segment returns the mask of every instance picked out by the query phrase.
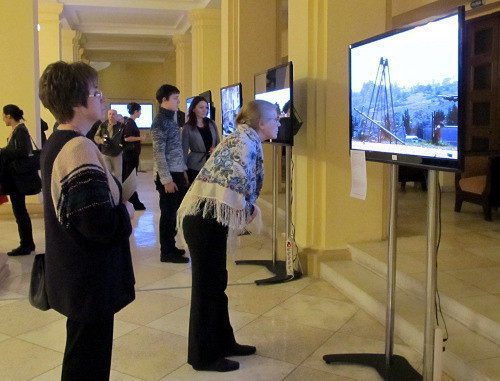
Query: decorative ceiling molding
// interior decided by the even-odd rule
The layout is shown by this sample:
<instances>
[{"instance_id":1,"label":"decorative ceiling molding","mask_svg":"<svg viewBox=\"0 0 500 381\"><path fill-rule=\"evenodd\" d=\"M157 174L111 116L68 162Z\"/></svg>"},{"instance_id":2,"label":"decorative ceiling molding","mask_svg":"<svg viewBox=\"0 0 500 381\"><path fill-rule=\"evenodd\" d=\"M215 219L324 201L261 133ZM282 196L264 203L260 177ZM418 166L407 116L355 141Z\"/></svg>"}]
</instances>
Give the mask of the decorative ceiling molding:
<instances>
[{"instance_id":1,"label":"decorative ceiling molding","mask_svg":"<svg viewBox=\"0 0 500 381\"><path fill-rule=\"evenodd\" d=\"M175 50L172 40L173 36L187 34L192 26L189 16L193 10L208 8L220 9L221 0L38 0L40 4L58 3L64 5L60 18L62 26L79 32L78 44L82 51L82 57L92 62L111 62L115 61L148 62L164 62L166 54Z\"/></svg>"}]
</instances>

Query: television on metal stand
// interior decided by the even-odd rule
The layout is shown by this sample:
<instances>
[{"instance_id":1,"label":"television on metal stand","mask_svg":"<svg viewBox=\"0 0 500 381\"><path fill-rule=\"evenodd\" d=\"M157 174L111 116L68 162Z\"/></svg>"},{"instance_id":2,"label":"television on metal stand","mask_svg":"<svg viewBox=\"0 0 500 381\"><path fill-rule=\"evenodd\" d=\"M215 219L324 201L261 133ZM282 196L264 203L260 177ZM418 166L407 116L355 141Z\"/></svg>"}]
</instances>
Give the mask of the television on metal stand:
<instances>
[{"instance_id":1,"label":"television on metal stand","mask_svg":"<svg viewBox=\"0 0 500 381\"><path fill-rule=\"evenodd\" d=\"M291 227L291 148L293 144L293 126L292 121L297 119L292 118L293 108L293 68L292 61L288 63L271 68L254 76L254 83L255 99L268 101L276 105L276 109L280 119L280 127L277 138L266 142L273 145L273 169L272 176L273 180L272 241L272 260L238 260L236 264L262 265L275 275L271 278L255 280L256 285L274 284L299 279L302 275L301 270L296 269L293 256L294 240ZM277 217L278 191L279 187L278 180L278 155L283 145L285 149L285 163L286 167L285 180L285 261L278 261L277 256Z\"/></svg>"},{"instance_id":2,"label":"television on metal stand","mask_svg":"<svg viewBox=\"0 0 500 381\"><path fill-rule=\"evenodd\" d=\"M443 349L434 345L440 335L435 321L436 307L437 260L437 218L439 214L438 191L438 171L460 171L462 159L464 112L464 67L463 63L464 7L460 7L447 15L424 21L418 25L385 33L354 44L350 46L350 149L365 151L366 160L391 164L387 283L386 332L385 354L330 354L323 357L325 362L336 364L354 364L372 366L386 380L398 380L413 381L434 379L436 370L434 366L435 354L439 356ZM404 357L393 354L395 310L397 231L397 174L398 164L430 170L428 184L426 314L425 318L423 375L419 374Z\"/></svg>"}]
</instances>

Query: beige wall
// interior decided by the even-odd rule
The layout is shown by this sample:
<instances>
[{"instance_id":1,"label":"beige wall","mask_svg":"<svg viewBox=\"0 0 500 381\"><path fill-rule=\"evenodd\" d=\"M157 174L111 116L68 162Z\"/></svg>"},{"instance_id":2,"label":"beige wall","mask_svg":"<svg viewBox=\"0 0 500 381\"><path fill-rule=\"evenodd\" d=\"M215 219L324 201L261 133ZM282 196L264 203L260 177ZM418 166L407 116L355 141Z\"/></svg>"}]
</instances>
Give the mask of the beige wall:
<instances>
[{"instance_id":1,"label":"beige wall","mask_svg":"<svg viewBox=\"0 0 500 381\"><path fill-rule=\"evenodd\" d=\"M3 16L0 25L0 49L2 56L0 63L0 107L9 104L17 104L24 112L27 127L34 138L38 136L36 131L39 124L37 120L39 105L37 94L38 90L38 34L36 30L37 18L37 1L29 0L17 2L6 0L0 0L0 7ZM12 129L5 127L4 122L0 122L0 147L4 147L8 136ZM15 17L7 17L7 15L15 15Z\"/></svg>"},{"instance_id":2,"label":"beige wall","mask_svg":"<svg viewBox=\"0 0 500 381\"><path fill-rule=\"evenodd\" d=\"M175 66L173 70L174 74L170 73L170 78L167 78L165 67L163 63L135 63L113 62L110 66L103 70L99 71L99 86L107 98L116 99L134 99L149 100L156 104L155 95L157 90L163 83L175 84Z\"/></svg>"},{"instance_id":3,"label":"beige wall","mask_svg":"<svg viewBox=\"0 0 500 381\"><path fill-rule=\"evenodd\" d=\"M221 9L221 78L219 87L226 86L241 81L243 90L243 104L254 99L254 75L280 63L279 44L277 39L282 37L277 32L277 0L255 0L251 2L244 0L222 0ZM264 169L266 174L262 193L272 193L272 146L264 143ZM220 124L220 111L216 121ZM220 102L215 106L220 108Z\"/></svg>"},{"instance_id":4,"label":"beige wall","mask_svg":"<svg viewBox=\"0 0 500 381\"><path fill-rule=\"evenodd\" d=\"M392 0L392 15L395 16L415 9L428 4L435 2L436 1L430 0ZM444 1L439 1L442 2Z\"/></svg>"},{"instance_id":5,"label":"beige wall","mask_svg":"<svg viewBox=\"0 0 500 381\"><path fill-rule=\"evenodd\" d=\"M289 59L294 62L294 99L296 108L305 123L296 137L296 144L294 148L295 171L294 178L294 205L293 210L297 242L301 247L323 250L345 248L348 243L381 239L384 233L385 216L384 199L385 181L384 164L368 163L368 193L366 201L350 198L351 175L349 157L349 129L348 44L385 31L386 21L386 0L335 2L324 0L290 0L288 41Z\"/></svg>"},{"instance_id":6,"label":"beige wall","mask_svg":"<svg viewBox=\"0 0 500 381\"><path fill-rule=\"evenodd\" d=\"M60 14L63 8L63 4L53 3L39 2L38 9L38 22L40 26L39 37L39 51L40 53L39 64L40 75L49 64L61 59L61 29L59 19ZM55 121L55 119L50 112L40 104L40 116L49 126L49 133Z\"/></svg>"},{"instance_id":7,"label":"beige wall","mask_svg":"<svg viewBox=\"0 0 500 381\"><path fill-rule=\"evenodd\" d=\"M38 96L38 81L39 75L38 62L38 33L35 27L38 21L37 6L37 0L27 0L16 2L8 0L0 0L0 7L3 15L15 15L15 17L3 17L0 23L0 50L3 56L0 62L0 107L9 104L14 104L20 107L24 112L25 123L33 138L40 144L40 122L38 117L40 110ZM0 147L4 147L7 143L7 138L12 130L0 121ZM41 211L38 196L29 196L27 202L31 210ZM0 207L0 214L11 213L11 206L7 204ZM34 210L32 203L36 205Z\"/></svg>"},{"instance_id":8,"label":"beige wall","mask_svg":"<svg viewBox=\"0 0 500 381\"><path fill-rule=\"evenodd\" d=\"M500 10L500 0L491 0L485 1L485 5L472 9L470 7L471 0L388 0L388 3L392 10L392 27L399 27L430 17L442 14L458 6L465 6L466 12L466 18L476 17L498 11Z\"/></svg>"}]
</instances>

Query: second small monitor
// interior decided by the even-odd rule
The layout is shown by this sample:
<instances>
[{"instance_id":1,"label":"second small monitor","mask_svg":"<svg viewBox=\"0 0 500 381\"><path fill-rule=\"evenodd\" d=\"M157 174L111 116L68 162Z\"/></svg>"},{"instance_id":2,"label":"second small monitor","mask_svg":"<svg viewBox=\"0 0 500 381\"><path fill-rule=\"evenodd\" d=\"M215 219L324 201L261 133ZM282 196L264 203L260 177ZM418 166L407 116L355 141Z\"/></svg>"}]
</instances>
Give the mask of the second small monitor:
<instances>
[{"instance_id":1,"label":"second small monitor","mask_svg":"<svg viewBox=\"0 0 500 381\"><path fill-rule=\"evenodd\" d=\"M269 142L283 145L293 145L293 127L292 123L293 119L293 78L292 61L285 64L277 66L261 73L255 74L254 79L255 99L268 101L275 105L280 119L280 127L278 131L277 139L270 140Z\"/></svg>"},{"instance_id":2,"label":"second small monitor","mask_svg":"<svg viewBox=\"0 0 500 381\"><path fill-rule=\"evenodd\" d=\"M236 123L235 119L242 105L242 86L240 82L236 84L232 85L221 88L221 103L222 125L222 135L226 136L233 132L236 128Z\"/></svg>"}]
</instances>

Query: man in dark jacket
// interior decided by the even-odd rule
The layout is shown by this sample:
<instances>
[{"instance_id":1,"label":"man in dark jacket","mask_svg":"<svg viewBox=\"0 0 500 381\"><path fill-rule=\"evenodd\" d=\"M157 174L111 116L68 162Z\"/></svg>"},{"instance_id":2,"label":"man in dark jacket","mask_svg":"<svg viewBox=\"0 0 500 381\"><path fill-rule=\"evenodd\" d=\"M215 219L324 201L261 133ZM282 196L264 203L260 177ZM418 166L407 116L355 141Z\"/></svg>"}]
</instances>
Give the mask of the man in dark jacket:
<instances>
[{"instance_id":1,"label":"man in dark jacket","mask_svg":"<svg viewBox=\"0 0 500 381\"><path fill-rule=\"evenodd\" d=\"M101 151L104 157L107 166L115 178L122 182L122 163L123 139L124 125L117 120L117 111L112 109L107 111L108 120L102 123L98 129L94 137L94 141L101 146Z\"/></svg>"}]
</instances>

